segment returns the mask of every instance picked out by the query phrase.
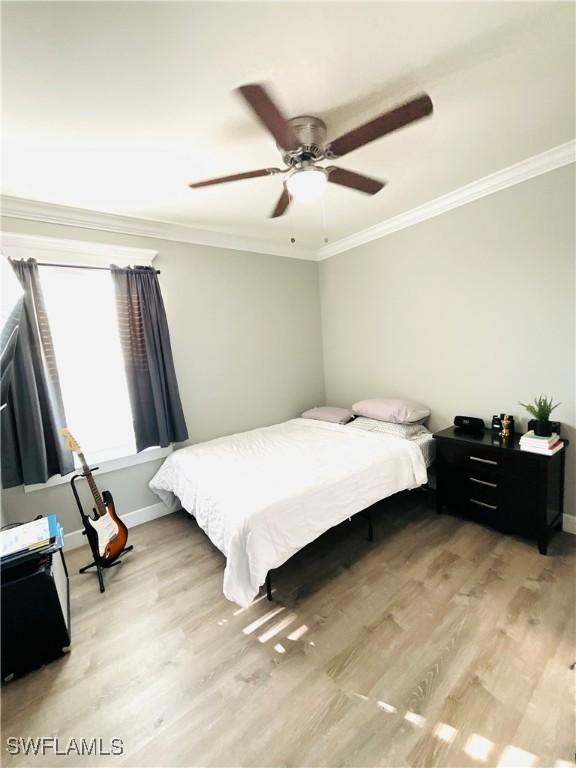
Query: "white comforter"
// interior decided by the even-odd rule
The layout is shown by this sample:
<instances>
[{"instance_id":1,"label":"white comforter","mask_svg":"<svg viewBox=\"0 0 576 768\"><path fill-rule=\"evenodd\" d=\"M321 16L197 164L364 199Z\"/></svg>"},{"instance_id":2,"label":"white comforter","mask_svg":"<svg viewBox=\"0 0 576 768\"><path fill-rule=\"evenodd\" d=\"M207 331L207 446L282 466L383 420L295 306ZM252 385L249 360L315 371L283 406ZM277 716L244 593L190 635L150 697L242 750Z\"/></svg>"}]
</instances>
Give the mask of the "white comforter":
<instances>
[{"instance_id":1,"label":"white comforter","mask_svg":"<svg viewBox=\"0 0 576 768\"><path fill-rule=\"evenodd\" d=\"M278 567L299 550L331 527L380 500L397 492L424 484L428 479L421 451L414 443L381 434L350 429L345 426L308 419L299 418L279 424L213 440L179 450L169 456L150 482L150 487L163 501L174 509L182 507L194 515L199 525L227 558L224 576L224 595L242 606L248 605L257 594L269 570Z\"/></svg>"}]
</instances>

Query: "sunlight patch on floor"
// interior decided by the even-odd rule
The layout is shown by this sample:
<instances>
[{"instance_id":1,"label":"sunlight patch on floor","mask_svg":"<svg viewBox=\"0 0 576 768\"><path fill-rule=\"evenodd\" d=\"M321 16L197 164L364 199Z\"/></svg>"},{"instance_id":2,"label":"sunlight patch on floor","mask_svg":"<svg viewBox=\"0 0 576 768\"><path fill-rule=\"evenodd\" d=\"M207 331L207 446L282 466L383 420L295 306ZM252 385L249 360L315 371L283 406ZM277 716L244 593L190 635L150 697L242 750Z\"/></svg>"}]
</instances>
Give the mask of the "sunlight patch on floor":
<instances>
[{"instance_id":1,"label":"sunlight patch on floor","mask_svg":"<svg viewBox=\"0 0 576 768\"><path fill-rule=\"evenodd\" d=\"M251 623L242 629L242 632L247 635L252 633L261 627L266 623L277 615L285 610L284 606L280 606L274 609L273 609Z\"/></svg>"},{"instance_id":2,"label":"sunlight patch on floor","mask_svg":"<svg viewBox=\"0 0 576 768\"><path fill-rule=\"evenodd\" d=\"M274 637L288 627L292 623L296 620L297 616L296 614L290 614L286 616L276 624L267 630L261 635L258 637L259 643L265 643L273 637Z\"/></svg>"},{"instance_id":3,"label":"sunlight patch on floor","mask_svg":"<svg viewBox=\"0 0 576 768\"><path fill-rule=\"evenodd\" d=\"M287 651L286 650L282 644L278 643L274 646L274 650L279 653L282 654L283 654Z\"/></svg>"},{"instance_id":4,"label":"sunlight patch on floor","mask_svg":"<svg viewBox=\"0 0 576 768\"><path fill-rule=\"evenodd\" d=\"M410 722L420 728L424 726L426 719L420 715L411 711L407 711L404 716L404 719L409 722Z\"/></svg>"},{"instance_id":5,"label":"sunlight patch on floor","mask_svg":"<svg viewBox=\"0 0 576 768\"><path fill-rule=\"evenodd\" d=\"M497 764L497 768L530 768L536 763L536 755L511 745L505 748Z\"/></svg>"},{"instance_id":6,"label":"sunlight patch on floor","mask_svg":"<svg viewBox=\"0 0 576 768\"><path fill-rule=\"evenodd\" d=\"M474 759L479 761L486 762L494 746L493 742L486 738L477 734L472 734L469 738L464 747L464 752Z\"/></svg>"},{"instance_id":7,"label":"sunlight patch on floor","mask_svg":"<svg viewBox=\"0 0 576 768\"><path fill-rule=\"evenodd\" d=\"M262 600L266 598L266 595L262 595L254 600L251 604L245 607L240 608L233 612L233 616L237 616L240 615L251 608ZM276 589L272 589L272 593L274 593Z\"/></svg>"},{"instance_id":8,"label":"sunlight patch on floor","mask_svg":"<svg viewBox=\"0 0 576 768\"><path fill-rule=\"evenodd\" d=\"M304 624L294 630L287 636L290 641L296 641L302 637L308 630L308 626Z\"/></svg>"},{"instance_id":9,"label":"sunlight patch on floor","mask_svg":"<svg viewBox=\"0 0 576 768\"><path fill-rule=\"evenodd\" d=\"M445 723L438 723L435 728L433 733L436 737L445 742L449 743L453 740L457 733L457 729Z\"/></svg>"}]
</instances>

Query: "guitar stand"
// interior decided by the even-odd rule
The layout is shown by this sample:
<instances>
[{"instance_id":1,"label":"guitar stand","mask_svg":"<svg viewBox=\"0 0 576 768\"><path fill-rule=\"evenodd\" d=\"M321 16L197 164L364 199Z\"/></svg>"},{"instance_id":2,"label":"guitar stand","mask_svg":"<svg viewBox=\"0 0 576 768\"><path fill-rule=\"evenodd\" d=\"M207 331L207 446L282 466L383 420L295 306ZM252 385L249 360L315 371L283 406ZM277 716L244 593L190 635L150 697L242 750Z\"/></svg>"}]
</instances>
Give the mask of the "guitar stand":
<instances>
[{"instance_id":1,"label":"guitar stand","mask_svg":"<svg viewBox=\"0 0 576 768\"><path fill-rule=\"evenodd\" d=\"M89 537L88 542L92 551L94 559L91 563L79 569L79 574L84 574L90 569L94 567L96 568L99 584L100 593L105 593L105 588L103 574L103 570L121 564L121 559L124 554L133 550L133 545L126 546L112 563L105 563L100 557L98 551L95 550ZM81 535L87 536L86 531L87 525L86 521L89 517L85 514L75 483L77 479L87 477L84 473L75 475L71 478L70 483L75 500L81 517L84 529ZM89 471L96 471L99 467L92 467Z\"/></svg>"}]
</instances>

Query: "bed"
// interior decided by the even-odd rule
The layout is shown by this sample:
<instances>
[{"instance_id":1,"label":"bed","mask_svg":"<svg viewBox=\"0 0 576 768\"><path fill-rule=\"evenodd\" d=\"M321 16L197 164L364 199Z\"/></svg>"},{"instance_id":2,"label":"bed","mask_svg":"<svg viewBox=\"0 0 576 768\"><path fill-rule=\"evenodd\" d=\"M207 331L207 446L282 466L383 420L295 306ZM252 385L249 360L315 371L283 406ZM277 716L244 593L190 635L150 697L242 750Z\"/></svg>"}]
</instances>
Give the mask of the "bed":
<instances>
[{"instance_id":1,"label":"bed","mask_svg":"<svg viewBox=\"0 0 576 768\"><path fill-rule=\"evenodd\" d=\"M208 441L179 450L170 455L150 482L150 488L173 510L183 508L195 517L198 524L225 556L224 595L241 606L249 605L265 582L270 570L279 567L294 554L330 528L392 494L421 486L427 482L426 461L418 442L370 430L298 417L286 422Z\"/></svg>"}]
</instances>

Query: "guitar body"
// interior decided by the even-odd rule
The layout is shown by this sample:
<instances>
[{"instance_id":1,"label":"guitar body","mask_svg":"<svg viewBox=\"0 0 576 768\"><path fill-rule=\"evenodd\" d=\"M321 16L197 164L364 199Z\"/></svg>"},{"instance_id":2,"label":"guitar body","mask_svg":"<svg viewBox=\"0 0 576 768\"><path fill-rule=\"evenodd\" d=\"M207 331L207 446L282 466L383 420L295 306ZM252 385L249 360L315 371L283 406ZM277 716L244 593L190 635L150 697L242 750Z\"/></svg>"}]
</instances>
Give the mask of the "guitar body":
<instances>
[{"instance_id":1,"label":"guitar body","mask_svg":"<svg viewBox=\"0 0 576 768\"><path fill-rule=\"evenodd\" d=\"M128 537L128 529L115 512L114 504L112 496L108 491L103 491L102 498L106 511L103 515L87 518L86 523L87 534L93 550L98 552L100 561L104 565L112 563L120 554L126 545Z\"/></svg>"}]
</instances>

